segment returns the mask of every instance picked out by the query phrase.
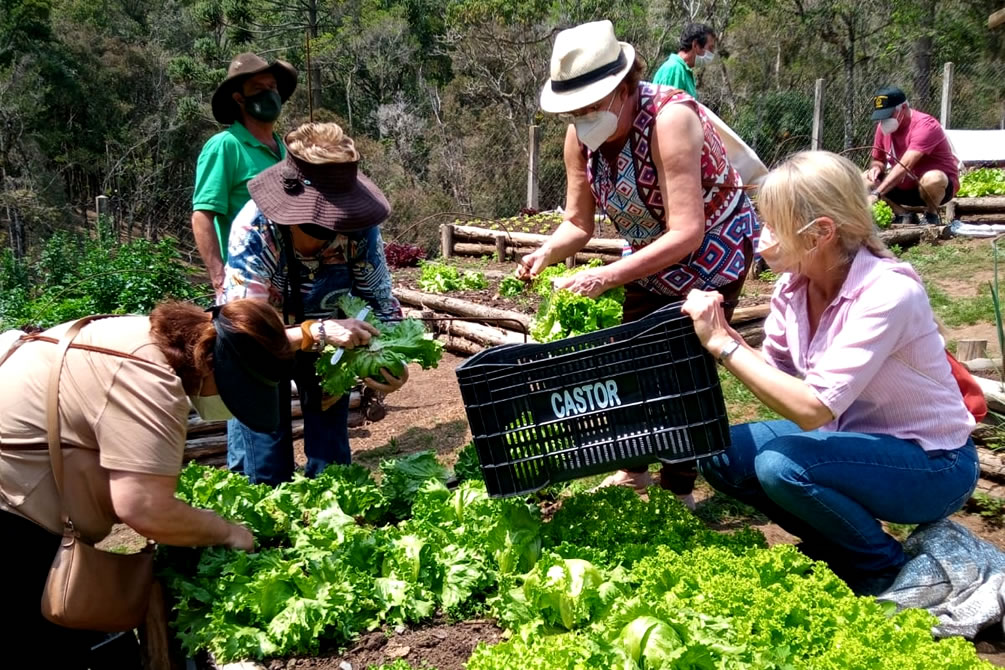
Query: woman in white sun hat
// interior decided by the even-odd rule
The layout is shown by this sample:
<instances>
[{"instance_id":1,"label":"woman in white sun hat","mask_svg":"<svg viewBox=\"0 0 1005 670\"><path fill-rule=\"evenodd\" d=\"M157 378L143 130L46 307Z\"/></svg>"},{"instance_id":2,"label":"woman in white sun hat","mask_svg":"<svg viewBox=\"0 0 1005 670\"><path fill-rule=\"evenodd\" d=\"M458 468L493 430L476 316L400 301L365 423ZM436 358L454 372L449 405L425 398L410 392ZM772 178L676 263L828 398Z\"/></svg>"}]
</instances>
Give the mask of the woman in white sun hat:
<instances>
[{"instance_id":1,"label":"woman in white sun hat","mask_svg":"<svg viewBox=\"0 0 1005 670\"><path fill-rule=\"evenodd\" d=\"M598 206L610 219L633 252L608 266L584 271L561 280L558 287L594 297L613 287L625 286L624 321L633 321L667 304L680 301L693 289L721 291L731 317L754 253L755 214L739 175L728 159L719 133L693 97L679 90L641 81L646 66L630 44L617 41L611 21L598 21L562 31L556 37L551 60L551 76L541 92L541 109L568 121L564 152L568 186L564 221L541 247L522 259L517 275L531 278L550 265L581 250L594 233L594 215ZM692 490L696 473L693 466L664 466L660 484L678 495L688 506L693 506ZM613 474L603 484L644 487L651 483L647 468Z\"/></svg>"}]
</instances>

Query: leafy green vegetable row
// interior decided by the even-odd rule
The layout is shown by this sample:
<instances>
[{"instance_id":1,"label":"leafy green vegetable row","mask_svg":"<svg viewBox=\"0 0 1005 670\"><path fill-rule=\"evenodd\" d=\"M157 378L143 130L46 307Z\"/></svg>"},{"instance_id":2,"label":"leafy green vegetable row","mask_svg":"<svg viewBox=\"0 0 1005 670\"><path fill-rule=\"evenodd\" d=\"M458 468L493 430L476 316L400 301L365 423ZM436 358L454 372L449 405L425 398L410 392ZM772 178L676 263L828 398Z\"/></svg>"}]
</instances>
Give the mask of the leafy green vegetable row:
<instances>
[{"instance_id":1,"label":"leafy green vegetable row","mask_svg":"<svg viewBox=\"0 0 1005 670\"><path fill-rule=\"evenodd\" d=\"M998 195L1005 195L1005 170L998 168L980 168L968 172L962 175L957 196L962 197L978 197Z\"/></svg>"},{"instance_id":2,"label":"leafy green vegetable row","mask_svg":"<svg viewBox=\"0 0 1005 670\"><path fill-rule=\"evenodd\" d=\"M520 499L489 500L482 482L472 479L450 492L444 484L447 474L430 451L382 463L380 485L360 466L332 466L314 481L301 478L273 489L251 485L237 474L191 465L182 474L178 496L253 527L264 548L255 555L221 549L172 550L166 573L176 600L178 633L186 650L210 649L219 661L317 652L320 639L329 647L347 643L363 631L387 625L420 623L441 612L458 618L489 612L509 633L509 639L497 645L480 644L467 664L468 670L562 670L576 668L741 670L940 669L988 668L964 639L932 640L933 617L918 609L899 612L872 599L857 598L825 565L811 561L789 545L768 549L761 533L748 529L725 535L708 529L668 492L651 488L645 501L629 489L614 487L570 496L550 521L542 521L538 507ZM458 470L472 474L472 449L465 449Z\"/></svg>"},{"instance_id":3,"label":"leafy green vegetable row","mask_svg":"<svg viewBox=\"0 0 1005 670\"><path fill-rule=\"evenodd\" d=\"M480 290L486 288L488 284L483 272L467 271L461 272L456 268L444 263L432 261L422 261L420 267L419 287L424 291L435 293L441 293L453 291L472 290Z\"/></svg>"}]
</instances>

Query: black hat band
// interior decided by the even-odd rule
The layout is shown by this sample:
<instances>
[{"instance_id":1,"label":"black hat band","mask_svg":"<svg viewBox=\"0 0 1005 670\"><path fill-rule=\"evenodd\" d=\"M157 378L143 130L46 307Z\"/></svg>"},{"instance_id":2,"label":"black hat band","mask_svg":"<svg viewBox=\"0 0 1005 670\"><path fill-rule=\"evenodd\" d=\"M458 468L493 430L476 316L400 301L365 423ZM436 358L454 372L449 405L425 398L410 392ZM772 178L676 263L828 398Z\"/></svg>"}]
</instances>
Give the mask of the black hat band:
<instances>
[{"instance_id":1,"label":"black hat band","mask_svg":"<svg viewBox=\"0 0 1005 670\"><path fill-rule=\"evenodd\" d=\"M597 82L618 71L626 65L626 58L623 50L620 50L618 58L614 61L604 65L596 69L566 80L551 80L551 88L554 93L563 93L578 89Z\"/></svg>"}]
</instances>

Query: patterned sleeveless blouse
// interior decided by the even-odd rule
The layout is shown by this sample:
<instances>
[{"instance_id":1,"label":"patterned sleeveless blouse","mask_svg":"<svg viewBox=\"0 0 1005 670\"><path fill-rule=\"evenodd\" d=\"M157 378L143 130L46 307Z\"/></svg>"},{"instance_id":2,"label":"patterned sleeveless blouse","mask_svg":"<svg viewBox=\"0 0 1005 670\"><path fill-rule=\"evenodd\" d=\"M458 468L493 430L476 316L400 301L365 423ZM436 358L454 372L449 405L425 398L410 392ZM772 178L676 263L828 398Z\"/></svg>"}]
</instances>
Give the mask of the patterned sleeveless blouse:
<instances>
[{"instance_id":1,"label":"patterned sleeveless blouse","mask_svg":"<svg viewBox=\"0 0 1005 670\"><path fill-rule=\"evenodd\" d=\"M698 113L704 132L701 165L705 223L705 237L700 247L687 258L637 282L644 289L663 295L682 296L692 289L714 290L743 278L753 257L756 218L749 200L741 189L742 179L729 162L719 135L694 98L677 89L641 82L639 86L639 107L629 139L618 157L616 175L602 153L586 150L588 178L597 206L606 213L620 234L636 251L655 241L666 231L665 208L673 205L672 197L665 200L661 192L650 140L658 113L668 104L687 104Z\"/></svg>"}]
</instances>

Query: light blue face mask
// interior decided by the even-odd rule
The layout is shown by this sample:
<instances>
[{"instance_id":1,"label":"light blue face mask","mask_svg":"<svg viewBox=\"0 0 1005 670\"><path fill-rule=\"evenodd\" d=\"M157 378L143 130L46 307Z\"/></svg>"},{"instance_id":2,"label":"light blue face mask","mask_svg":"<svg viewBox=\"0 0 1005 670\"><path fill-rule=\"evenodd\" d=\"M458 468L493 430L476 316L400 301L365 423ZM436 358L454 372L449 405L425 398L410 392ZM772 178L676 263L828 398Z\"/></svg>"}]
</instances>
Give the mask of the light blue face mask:
<instances>
[{"instance_id":1,"label":"light blue face mask","mask_svg":"<svg viewBox=\"0 0 1005 670\"><path fill-rule=\"evenodd\" d=\"M233 415L223 402L220 395L206 396L195 395L189 397L190 402L200 417L204 421L225 421L233 418Z\"/></svg>"}]
</instances>

